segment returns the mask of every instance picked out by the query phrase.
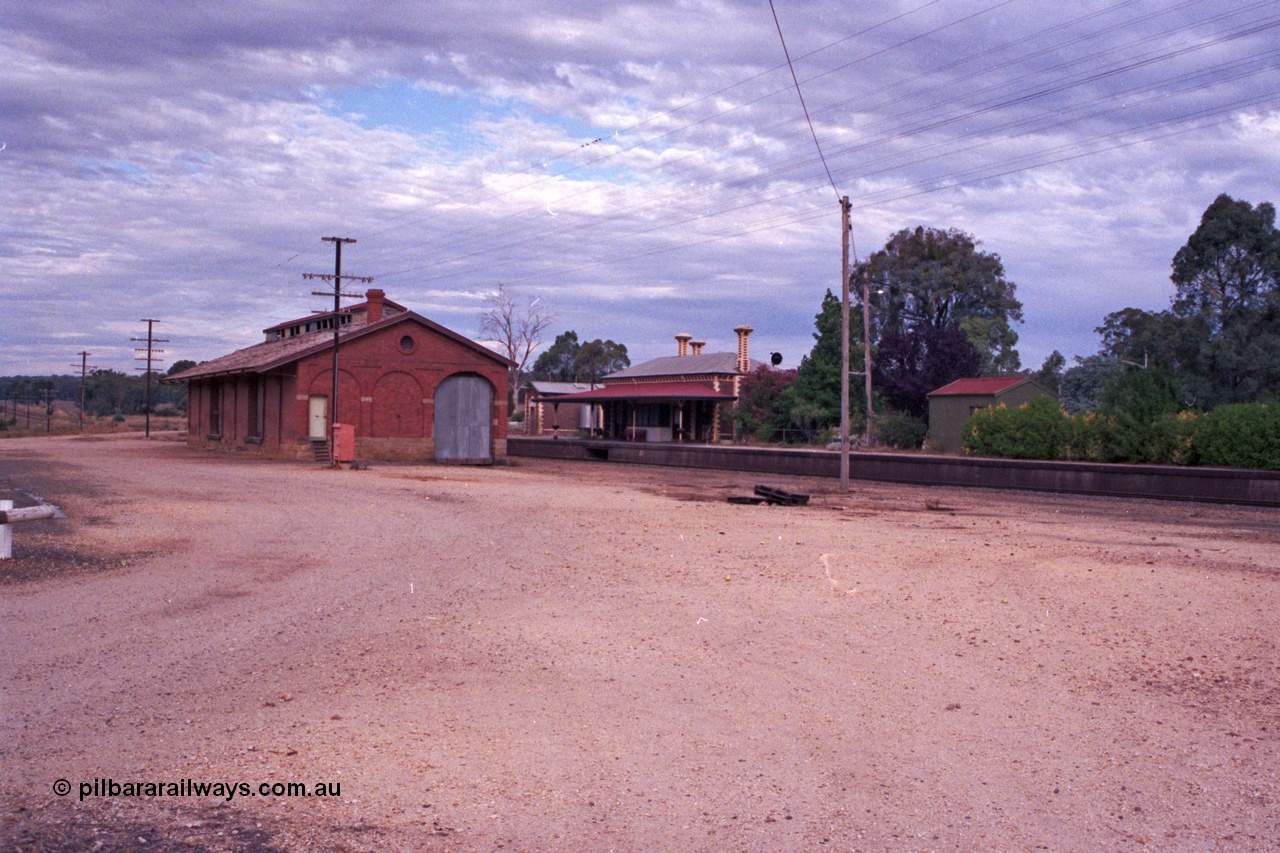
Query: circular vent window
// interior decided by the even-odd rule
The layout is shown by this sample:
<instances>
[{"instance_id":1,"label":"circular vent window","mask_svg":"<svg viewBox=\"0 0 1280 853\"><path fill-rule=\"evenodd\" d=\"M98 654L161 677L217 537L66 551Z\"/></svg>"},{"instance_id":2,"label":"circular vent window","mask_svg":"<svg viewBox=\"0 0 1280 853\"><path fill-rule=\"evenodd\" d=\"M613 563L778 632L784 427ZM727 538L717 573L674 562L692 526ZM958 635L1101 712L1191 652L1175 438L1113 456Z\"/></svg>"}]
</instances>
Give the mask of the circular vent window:
<instances>
[{"instance_id":1,"label":"circular vent window","mask_svg":"<svg viewBox=\"0 0 1280 853\"><path fill-rule=\"evenodd\" d=\"M415 346L415 342L412 336L408 335L405 335L399 340L399 345L403 352L411 352Z\"/></svg>"}]
</instances>

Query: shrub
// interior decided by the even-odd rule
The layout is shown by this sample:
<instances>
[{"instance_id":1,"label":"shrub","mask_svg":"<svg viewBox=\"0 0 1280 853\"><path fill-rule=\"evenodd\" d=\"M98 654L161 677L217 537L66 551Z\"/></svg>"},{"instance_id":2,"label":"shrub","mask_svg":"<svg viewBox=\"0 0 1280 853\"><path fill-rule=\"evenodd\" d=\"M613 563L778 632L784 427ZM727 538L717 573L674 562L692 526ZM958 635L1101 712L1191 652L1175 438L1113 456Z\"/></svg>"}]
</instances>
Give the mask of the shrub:
<instances>
[{"instance_id":1,"label":"shrub","mask_svg":"<svg viewBox=\"0 0 1280 853\"><path fill-rule=\"evenodd\" d=\"M927 424L922 420L905 412L891 411L880 416L874 421L876 440L882 445L899 449L916 449L920 447L928 430Z\"/></svg>"},{"instance_id":2,"label":"shrub","mask_svg":"<svg viewBox=\"0 0 1280 853\"><path fill-rule=\"evenodd\" d=\"M1019 459L1061 459L1070 434L1069 420L1055 401L1049 397L1041 397L1012 410L1004 406L986 408L973 413L962 430L964 450L967 454Z\"/></svg>"},{"instance_id":3,"label":"shrub","mask_svg":"<svg viewBox=\"0 0 1280 853\"><path fill-rule=\"evenodd\" d=\"M741 435L750 437L761 443L771 441L777 432L792 426L789 410L791 403L789 390L795 381L796 370L777 370L766 365L762 365L742 379L738 402L729 412L729 418Z\"/></svg>"},{"instance_id":4,"label":"shrub","mask_svg":"<svg viewBox=\"0 0 1280 853\"><path fill-rule=\"evenodd\" d=\"M1180 408L1169 376L1153 370L1140 370L1124 374L1110 384L1104 394L1103 409L1114 422L1110 442L1103 455L1102 460L1137 463L1154 463L1165 461L1161 457L1162 441L1176 443L1177 425L1168 419L1176 419ZM1165 437L1157 436L1157 424L1164 422Z\"/></svg>"},{"instance_id":5,"label":"shrub","mask_svg":"<svg viewBox=\"0 0 1280 853\"><path fill-rule=\"evenodd\" d=\"M1149 443L1147 454L1149 461L1159 464L1186 465L1195 465L1198 457L1194 447L1194 437L1198 428L1201 416L1195 410L1185 410L1177 413L1168 413L1157 418L1151 425L1149 432Z\"/></svg>"},{"instance_id":6,"label":"shrub","mask_svg":"<svg viewBox=\"0 0 1280 853\"><path fill-rule=\"evenodd\" d=\"M1194 452L1202 464L1262 469L1280 469L1280 404L1248 403L1221 406L1201 417L1192 442Z\"/></svg>"},{"instance_id":7,"label":"shrub","mask_svg":"<svg viewBox=\"0 0 1280 853\"><path fill-rule=\"evenodd\" d=\"M1099 412L1092 411L1080 413L1070 417L1067 426L1066 441L1061 458L1080 461L1104 461L1107 457L1108 448L1112 447L1115 423L1113 418Z\"/></svg>"}]
</instances>

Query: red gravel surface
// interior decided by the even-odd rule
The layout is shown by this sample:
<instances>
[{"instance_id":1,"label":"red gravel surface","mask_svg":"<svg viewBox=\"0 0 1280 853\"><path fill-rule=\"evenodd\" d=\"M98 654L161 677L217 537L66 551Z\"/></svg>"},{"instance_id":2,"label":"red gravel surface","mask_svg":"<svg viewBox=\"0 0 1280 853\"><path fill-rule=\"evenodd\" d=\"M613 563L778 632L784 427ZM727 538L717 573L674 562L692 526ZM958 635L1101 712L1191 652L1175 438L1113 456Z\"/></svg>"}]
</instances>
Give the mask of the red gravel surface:
<instances>
[{"instance_id":1,"label":"red gravel surface","mask_svg":"<svg viewBox=\"0 0 1280 853\"><path fill-rule=\"evenodd\" d=\"M731 473L524 460L489 468L383 466L349 472L195 452L177 442L127 438L0 441L0 486L58 503L69 518L17 527L14 559L0 566L0 848L33 850L780 851L1280 850L1280 512L1250 508L857 483L843 496L830 481L770 477L769 484L814 494L807 508L734 506L724 501L760 480ZM247 782L248 796L79 796L96 778L120 783ZM339 784L339 796L266 796L257 791L275 783Z\"/></svg>"}]
</instances>

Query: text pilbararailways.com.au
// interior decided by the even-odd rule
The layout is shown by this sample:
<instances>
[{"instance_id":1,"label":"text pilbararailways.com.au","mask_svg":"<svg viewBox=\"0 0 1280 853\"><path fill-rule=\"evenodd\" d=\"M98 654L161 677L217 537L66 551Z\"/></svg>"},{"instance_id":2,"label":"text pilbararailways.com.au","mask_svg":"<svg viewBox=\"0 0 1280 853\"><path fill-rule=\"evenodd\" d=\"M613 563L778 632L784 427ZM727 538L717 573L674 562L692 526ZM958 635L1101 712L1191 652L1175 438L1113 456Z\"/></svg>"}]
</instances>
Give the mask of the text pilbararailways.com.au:
<instances>
[{"instance_id":1,"label":"text pilbararailways.com.au","mask_svg":"<svg viewBox=\"0 0 1280 853\"><path fill-rule=\"evenodd\" d=\"M280 781L256 783L228 781L199 781L188 779L173 781L130 780L121 782L110 778L96 778L91 781L79 781L78 786L79 801L89 798L139 797L144 798L177 797L209 797L231 801L237 798L266 797L341 797L341 782L317 782L313 783ZM54 793L59 796L66 796L73 791L72 783L65 779L58 779L52 785Z\"/></svg>"}]
</instances>

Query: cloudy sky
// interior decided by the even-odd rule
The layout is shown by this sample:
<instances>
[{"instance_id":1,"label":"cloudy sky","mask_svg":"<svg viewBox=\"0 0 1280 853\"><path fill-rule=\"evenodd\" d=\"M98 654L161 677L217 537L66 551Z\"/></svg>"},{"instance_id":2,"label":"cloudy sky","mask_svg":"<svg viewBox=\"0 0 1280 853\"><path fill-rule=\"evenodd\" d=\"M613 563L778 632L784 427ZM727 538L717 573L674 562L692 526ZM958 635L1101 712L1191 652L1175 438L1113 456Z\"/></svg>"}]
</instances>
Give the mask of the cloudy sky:
<instances>
[{"instance_id":1,"label":"cloudy sky","mask_svg":"<svg viewBox=\"0 0 1280 853\"><path fill-rule=\"evenodd\" d=\"M258 341L263 327L325 307L303 272L333 272L328 236L357 238L343 253L344 273L373 276L393 300L473 337L484 298L501 282L557 312L556 329L625 342L636 360L674 353L676 331L708 340L708 351L734 349L733 326L753 325L752 354L780 350L791 367L811 348L812 322L825 288L840 288L839 196L850 196L856 252L865 256L901 227L963 228L1000 256L1026 308L1019 347L1024 366L1037 368L1049 352L1092 354L1102 316L1123 307L1166 308L1169 263L1216 194L1280 202L1280 2L1189 0L1046 3L1041 0L774 0L825 165L809 131L767 0L405 2L64 0L6 4L0 34L0 374L69 372L83 349L97 366L129 370L142 318L156 318L169 358L206 359Z\"/></svg>"}]
</instances>

